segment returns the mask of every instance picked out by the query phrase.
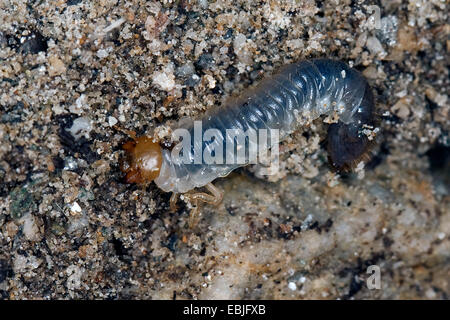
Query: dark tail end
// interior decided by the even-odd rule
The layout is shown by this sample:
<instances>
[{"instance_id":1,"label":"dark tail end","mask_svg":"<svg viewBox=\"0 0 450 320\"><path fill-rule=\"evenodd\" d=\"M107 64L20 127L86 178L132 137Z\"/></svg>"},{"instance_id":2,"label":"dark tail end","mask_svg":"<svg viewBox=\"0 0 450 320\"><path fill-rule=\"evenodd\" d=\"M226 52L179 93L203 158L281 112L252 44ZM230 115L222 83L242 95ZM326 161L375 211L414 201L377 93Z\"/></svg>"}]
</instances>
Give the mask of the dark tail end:
<instances>
[{"instance_id":1,"label":"dark tail end","mask_svg":"<svg viewBox=\"0 0 450 320\"><path fill-rule=\"evenodd\" d=\"M367 84L364 97L358 112L354 114L352 122L347 124L340 121L329 126L328 131L328 146L327 144L329 162L333 168L340 172L344 172L349 171L356 167L360 161L368 161L370 158L370 152L376 144L377 139L368 135L366 129L374 128L377 121L374 109L374 100L372 92Z\"/></svg>"}]
</instances>

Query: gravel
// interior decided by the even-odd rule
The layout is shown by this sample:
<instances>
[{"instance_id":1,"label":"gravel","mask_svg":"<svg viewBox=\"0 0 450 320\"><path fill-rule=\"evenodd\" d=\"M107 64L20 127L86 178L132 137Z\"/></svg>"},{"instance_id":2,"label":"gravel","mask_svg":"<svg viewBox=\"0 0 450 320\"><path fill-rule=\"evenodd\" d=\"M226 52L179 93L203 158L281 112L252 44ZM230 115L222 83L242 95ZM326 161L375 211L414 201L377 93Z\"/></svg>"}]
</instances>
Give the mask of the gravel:
<instances>
[{"instance_id":1,"label":"gravel","mask_svg":"<svg viewBox=\"0 0 450 320\"><path fill-rule=\"evenodd\" d=\"M63 0L57 7L47 1L29 3L10 0L0 6L0 286L0 297L7 299L365 299L449 299L450 289L450 156L449 77L450 25L445 0L377 1L166 1L160 2ZM240 94L285 63L316 57L329 57L343 60L364 73L375 90L381 140L373 152L372 160L353 173L337 175L329 169L323 144L327 125L320 119L283 142L279 174L261 178L257 165L241 169L215 183L226 194L219 207L203 206L201 219L193 229L188 227L188 209L182 200L176 213L169 213L169 196L152 184L146 187L125 184L119 168L122 144L129 139L124 130L165 138L178 119L200 116L232 96ZM381 273L381 289L368 289L369 267L376 265Z\"/></svg>"}]
</instances>

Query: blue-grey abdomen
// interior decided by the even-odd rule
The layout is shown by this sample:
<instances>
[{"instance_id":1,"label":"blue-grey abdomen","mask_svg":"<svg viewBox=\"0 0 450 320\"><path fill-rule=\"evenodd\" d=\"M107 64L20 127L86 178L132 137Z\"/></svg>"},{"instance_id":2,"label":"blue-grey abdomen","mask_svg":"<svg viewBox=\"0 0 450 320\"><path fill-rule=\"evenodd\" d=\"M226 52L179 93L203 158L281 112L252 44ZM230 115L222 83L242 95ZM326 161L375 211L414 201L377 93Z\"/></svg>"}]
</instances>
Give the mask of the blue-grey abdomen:
<instances>
[{"instance_id":1,"label":"blue-grey abdomen","mask_svg":"<svg viewBox=\"0 0 450 320\"><path fill-rule=\"evenodd\" d=\"M330 126L330 131L336 135L329 145L329 153L332 164L339 168L345 168L351 161L355 161L364 150L368 142L367 137L361 132L364 126L373 124L373 116L374 102L370 88L363 76L343 62L326 59L319 59L308 61L303 61L285 66L272 76L262 81L259 85L245 93L241 97L232 99L223 106L209 110L201 119L203 133L210 129L216 129L225 140L229 129L240 129L245 132L249 129L278 129L281 139L300 126L322 115L334 112L339 115L339 122ZM191 147L189 157L192 163L173 163L169 150L163 150L163 163L160 175L155 181L162 190L177 192L185 192L197 187L203 186L217 178L228 174L234 169L248 163L248 158L244 164L218 164L194 163L194 145ZM213 148L217 140L196 142L202 144L201 149ZM195 129L190 125L186 127L193 137ZM223 158L224 163L227 155L224 149Z\"/></svg>"}]
</instances>

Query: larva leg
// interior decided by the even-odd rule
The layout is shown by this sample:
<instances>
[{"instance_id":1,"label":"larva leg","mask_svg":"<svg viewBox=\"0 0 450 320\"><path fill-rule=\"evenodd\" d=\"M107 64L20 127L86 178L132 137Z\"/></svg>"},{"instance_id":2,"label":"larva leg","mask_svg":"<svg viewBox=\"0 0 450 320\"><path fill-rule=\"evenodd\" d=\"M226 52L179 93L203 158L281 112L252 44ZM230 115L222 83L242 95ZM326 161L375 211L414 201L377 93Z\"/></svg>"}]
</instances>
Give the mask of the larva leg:
<instances>
[{"instance_id":1,"label":"larva leg","mask_svg":"<svg viewBox=\"0 0 450 320\"><path fill-rule=\"evenodd\" d=\"M174 192L174 194L173 192L170 198L170 209L172 213L176 211L177 210L177 206L176 203L178 199L178 194Z\"/></svg>"},{"instance_id":2,"label":"larva leg","mask_svg":"<svg viewBox=\"0 0 450 320\"><path fill-rule=\"evenodd\" d=\"M206 187L212 194L214 196L214 200L211 204L215 205L219 205L222 201L223 197L223 192L219 189L216 187L211 183L211 182L207 184Z\"/></svg>"},{"instance_id":3,"label":"larva leg","mask_svg":"<svg viewBox=\"0 0 450 320\"><path fill-rule=\"evenodd\" d=\"M199 216L199 209L198 200L193 200L192 203L193 206L189 214L189 218L188 223L189 227L192 228L197 224Z\"/></svg>"},{"instance_id":4,"label":"larva leg","mask_svg":"<svg viewBox=\"0 0 450 320\"><path fill-rule=\"evenodd\" d=\"M211 192L211 194L203 193L196 193L188 195L189 198L192 203L193 207L190 213L189 222L189 226L194 227L198 219L199 213L199 201L208 203L216 206L222 202L223 196L223 192L219 189L215 187L212 183L208 183L205 187Z\"/></svg>"},{"instance_id":5,"label":"larva leg","mask_svg":"<svg viewBox=\"0 0 450 320\"><path fill-rule=\"evenodd\" d=\"M211 183L208 183L205 187L213 194L208 194L203 192L195 193L188 195L189 199L192 200L205 202L209 204L216 205L220 204L222 200L223 196L223 193Z\"/></svg>"}]
</instances>

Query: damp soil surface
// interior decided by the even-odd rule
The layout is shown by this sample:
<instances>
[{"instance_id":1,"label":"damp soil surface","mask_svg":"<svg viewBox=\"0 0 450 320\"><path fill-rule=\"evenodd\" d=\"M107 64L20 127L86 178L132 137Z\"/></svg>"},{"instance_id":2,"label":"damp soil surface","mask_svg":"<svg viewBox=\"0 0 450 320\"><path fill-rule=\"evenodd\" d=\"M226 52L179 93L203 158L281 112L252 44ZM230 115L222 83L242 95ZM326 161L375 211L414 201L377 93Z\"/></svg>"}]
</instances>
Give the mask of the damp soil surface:
<instances>
[{"instance_id":1,"label":"damp soil surface","mask_svg":"<svg viewBox=\"0 0 450 320\"><path fill-rule=\"evenodd\" d=\"M450 292L450 147L449 80L450 24L445 0L317 1L148 1L87 1L31 2L11 0L0 4L0 216L0 298L11 299L449 299ZM184 117L200 117L205 111L221 105L227 98L241 94L286 63L320 57L343 60L364 74L374 89L379 117L377 143L370 160L349 174L330 171L325 150L327 123L321 118L288 137L281 146L280 169L275 176L261 176L259 166L244 167L215 182L224 192L223 202L217 207L202 205L200 220L194 228L188 227L189 205L180 200L177 212L169 212L169 195L152 184L145 187L125 184L120 168L121 146L128 139L127 130L167 139L171 127ZM379 287L373 277L379 270Z\"/></svg>"}]
</instances>

